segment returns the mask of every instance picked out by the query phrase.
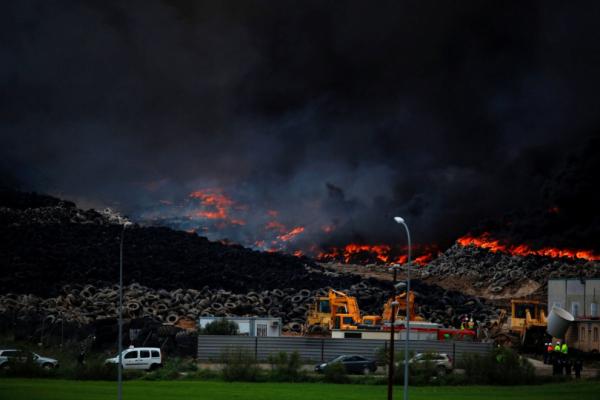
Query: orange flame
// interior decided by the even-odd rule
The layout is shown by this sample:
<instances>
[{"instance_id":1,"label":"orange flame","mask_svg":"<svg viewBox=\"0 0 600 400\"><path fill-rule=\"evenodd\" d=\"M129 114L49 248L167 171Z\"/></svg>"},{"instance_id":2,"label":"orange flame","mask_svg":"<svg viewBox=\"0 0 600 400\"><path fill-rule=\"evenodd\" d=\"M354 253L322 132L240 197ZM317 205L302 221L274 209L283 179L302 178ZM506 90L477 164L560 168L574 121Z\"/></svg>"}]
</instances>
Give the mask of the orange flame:
<instances>
[{"instance_id":1,"label":"orange flame","mask_svg":"<svg viewBox=\"0 0 600 400\"><path fill-rule=\"evenodd\" d=\"M347 264L349 262L353 255L363 252L374 253L377 259L385 263L387 263L389 259L389 253L392 248L388 245L360 245L351 243L347 245L344 250L344 259Z\"/></svg>"},{"instance_id":2,"label":"orange flame","mask_svg":"<svg viewBox=\"0 0 600 400\"><path fill-rule=\"evenodd\" d=\"M204 209L196 212L195 215L201 217L209 219L226 219L228 216L228 210L233 204L233 200L224 195L220 189L207 189L205 190L200 190L193 192L189 195L192 198L199 199L204 207L208 208L208 210Z\"/></svg>"},{"instance_id":3,"label":"orange flame","mask_svg":"<svg viewBox=\"0 0 600 400\"><path fill-rule=\"evenodd\" d=\"M289 232L288 233L277 236L278 239L282 241L286 242L291 240L303 232L304 232L305 228L301 226L299 226L294 228Z\"/></svg>"},{"instance_id":4,"label":"orange flame","mask_svg":"<svg viewBox=\"0 0 600 400\"><path fill-rule=\"evenodd\" d=\"M403 264L407 262L408 258L406 254L401 255L394 258L392 256L393 250L391 246L386 244L382 244L372 245L351 243L341 248L332 247L325 251L319 253L316 258L321 261L334 260L344 260L345 263L356 262L357 259L361 260L377 260L385 264L392 263ZM413 262L419 265L425 265L432 260L437 252L435 246L419 246L423 250L428 252L414 259Z\"/></svg>"},{"instance_id":5,"label":"orange flame","mask_svg":"<svg viewBox=\"0 0 600 400\"><path fill-rule=\"evenodd\" d=\"M600 260L600 255L596 254L593 251L585 250L563 249L547 247L538 249L534 249L525 244L515 245L511 245L502 243L498 240L492 238L490 234L486 232L479 236L463 236L456 241L463 246L474 246L486 249L492 252L502 252L520 256L524 256L533 255L557 258L586 259L584 260L595 261Z\"/></svg>"},{"instance_id":6,"label":"orange flame","mask_svg":"<svg viewBox=\"0 0 600 400\"><path fill-rule=\"evenodd\" d=\"M423 255L415 258L414 261L416 264L421 265L425 265L429 263L433 258L433 254L432 253L428 253L428 254Z\"/></svg>"}]
</instances>

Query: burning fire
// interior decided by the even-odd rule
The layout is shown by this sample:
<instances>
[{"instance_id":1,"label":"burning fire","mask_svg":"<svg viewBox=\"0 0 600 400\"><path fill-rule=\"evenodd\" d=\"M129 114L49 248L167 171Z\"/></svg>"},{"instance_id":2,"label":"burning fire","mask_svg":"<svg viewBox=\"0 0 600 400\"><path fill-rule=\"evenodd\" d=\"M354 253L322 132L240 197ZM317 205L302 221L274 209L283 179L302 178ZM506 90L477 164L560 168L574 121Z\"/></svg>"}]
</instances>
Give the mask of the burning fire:
<instances>
[{"instance_id":1,"label":"burning fire","mask_svg":"<svg viewBox=\"0 0 600 400\"><path fill-rule=\"evenodd\" d=\"M372 245L351 243L341 248L333 247L325 251L319 253L316 258L321 261L329 261L338 260L347 263L361 263L380 262L385 264L394 263L403 264L407 262L408 258L406 254L394 256L395 253L406 253L406 248L398 249L394 249L391 245L383 244ZM432 260L437 252L435 246L415 246L419 252L427 252L412 261L419 265L425 265Z\"/></svg>"},{"instance_id":2,"label":"burning fire","mask_svg":"<svg viewBox=\"0 0 600 400\"><path fill-rule=\"evenodd\" d=\"M561 258L582 259L592 261L600 260L600 255L594 253L593 251L587 250L561 249L548 247L538 249L534 249L525 244L517 245L511 245L502 243L498 240L492 238L490 234L486 232L479 236L463 236L456 241L463 246L474 246L483 248L493 252L502 252L522 256L535 255L556 258Z\"/></svg>"},{"instance_id":3,"label":"burning fire","mask_svg":"<svg viewBox=\"0 0 600 400\"><path fill-rule=\"evenodd\" d=\"M221 220L232 225L245 225L245 221L242 219L230 217L230 210L235 203L232 199L226 196L221 189L211 189L198 190L193 192L189 195L190 198L199 199L203 209L192 212L192 216L212 220ZM223 227L227 224L219 223L217 227Z\"/></svg>"},{"instance_id":4,"label":"burning fire","mask_svg":"<svg viewBox=\"0 0 600 400\"><path fill-rule=\"evenodd\" d=\"M287 242L291 240L303 232L304 232L305 228L301 226L299 226L292 229L292 230L285 234L277 236L278 239L284 242Z\"/></svg>"},{"instance_id":5,"label":"burning fire","mask_svg":"<svg viewBox=\"0 0 600 400\"><path fill-rule=\"evenodd\" d=\"M189 193L187 200L183 202L174 202L170 200L159 201L161 211L173 216L180 228L192 233L207 235L212 241L227 238L227 243L231 244L230 238L242 238L241 244L251 244L254 248L268 252L283 252L300 257L307 256L323 261L337 260L346 263L364 264L373 263L384 264L407 263L406 248L384 244L372 244L350 243L342 247L318 246L318 239L334 234L338 227L336 221L320 221L307 225L295 223L283 217L280 211L271 206L259 209L237 201L226 189L217 187L204 187ZM418 255L412 262L424 266L438 253L437 248L422 246L412 246ZM245 226L240 235L236 235L235 230ZM315 236L315 242L310 243L308 239ZM246 219L250 222L247 226ZM301 236L301 241L297 240Z\"/></svg>"},{"instance_id":6,"label":"burning fire","mask_svg":"<svg viewBox=\"0 0 600 400\"><path fill-rule=\"evenodd\" d=\"M201 210L196 212L197 216L209 219L223 219L227 218L228 210L233 204L232 200L224 195L219 189L208 189L203 191L199 190L191 193L189 197L199 199L204 207L208 208L210 210Z\"/></svg>"},{"instance_id":7,"label":"burning fire","mask_svg":"<svg viewBox=\"0 0 600 400\"><path fill-rule=\"evenodd\" d=\"M345 262L349 262L353 255L363 252L371 253L375 255L377 259L385 263L389 262L389 255L391 248L389 245L360 245L351 243L345 246L344 253L344 258Z\"/></svg>"}]
</instances>

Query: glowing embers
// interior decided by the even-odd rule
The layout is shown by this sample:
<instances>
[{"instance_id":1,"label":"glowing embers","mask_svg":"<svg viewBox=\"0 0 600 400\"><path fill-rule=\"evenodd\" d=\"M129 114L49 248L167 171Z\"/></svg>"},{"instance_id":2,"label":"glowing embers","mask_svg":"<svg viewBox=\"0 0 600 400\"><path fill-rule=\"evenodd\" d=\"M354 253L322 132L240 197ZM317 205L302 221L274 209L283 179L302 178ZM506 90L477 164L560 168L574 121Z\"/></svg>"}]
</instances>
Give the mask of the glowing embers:
<instances>
[{"instance_id":1,"label":"glowing embers","mask_svg":"<svg viewBox=\"0 0 600 400\"><path fill-rule=\"evenodd\" d=\"M562 249L549 247L545 247L537 249L532 248L526 244L514 245L504 243L499 240L492 238L488 231L478 236L463 236L456 241L463 246L474 246L486 249L492 252L501 252L521 256L535 255L556 258L561 258L582 259L592 261L600 260L600 255L596 254L592 251L588 250Z\"/></svg>"}]
</instances>

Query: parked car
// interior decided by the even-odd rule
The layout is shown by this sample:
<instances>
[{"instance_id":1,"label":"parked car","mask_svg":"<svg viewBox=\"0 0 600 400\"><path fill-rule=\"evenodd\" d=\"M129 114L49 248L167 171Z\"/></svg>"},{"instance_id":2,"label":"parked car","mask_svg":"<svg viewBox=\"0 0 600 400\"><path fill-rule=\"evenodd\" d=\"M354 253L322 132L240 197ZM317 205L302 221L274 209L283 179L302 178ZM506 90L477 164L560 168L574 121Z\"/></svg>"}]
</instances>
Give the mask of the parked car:
<instances>
[{"instance_id":1,"label":"parked car","mask_svg":"<svg viewBox=\"0 0 600 400\"><path fill-rule=\"evenodd\" d=\"M58 360L52 358L46 357L41 356L35 353L28 351L16 349L2 349L0 352L0 368L10 368L10 364L13 362L25 363L29 360L46 369L50 369L57 368L59 365Z\"/></svg>"},{"instance_id":2,"label":"parked car","mask_svg":"<svg viewBox=\"0 0 600 400\"><path fill-rule=\"evenodd\" d=\"M444 353L418 353L409 360L409 364L422 365L426 363L430 363L430 365L436 369L438 375L444 375L448 373L452 372L453 368L452 359L448 354ZM402 368L405 362L400 361L397 366L398 368Z\"/></svg>"},{"instance_id":3,"label":"parked car","mask_svg":"<svg viewBox=\"0 0 600 400\"><path fill-rule=\"evenodd\" d=\"M326 363L319 364L315 367L315 371L320 373L324 372L325 368L330 365L336 363L341 363L345 368L348 373L364 374L368 374L376 371L377 366L374 360L370 360L364 357L356 355L341 355Z\"/></svg>"},{"instance_id":4,"label":"parked car","mask_svg":"<svg viewBox=\"0 0 600 400\"><path fill-rule=\"evenodd\" d=\"M130 369L153 370L162 367L162 356L160 348L150 347L141 347L137 348L130 348L122 351L122 365L124 369ZM105 360L105 364L118 364L118 355L116 356Z\"/></svg>"}]
</instances>

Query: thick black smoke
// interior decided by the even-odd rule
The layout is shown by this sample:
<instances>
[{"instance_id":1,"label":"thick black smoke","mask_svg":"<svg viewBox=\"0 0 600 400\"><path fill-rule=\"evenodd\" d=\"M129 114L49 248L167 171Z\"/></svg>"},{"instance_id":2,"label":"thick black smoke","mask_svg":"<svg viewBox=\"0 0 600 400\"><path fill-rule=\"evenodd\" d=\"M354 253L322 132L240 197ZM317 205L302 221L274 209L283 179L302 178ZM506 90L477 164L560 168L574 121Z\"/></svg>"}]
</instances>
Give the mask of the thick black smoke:
<instances>
[{"instance_id":1,"label":"thick black smoke","mask_svg":"<svg viewBox=\"0 0 600 400\"><path fill-rule=\"evenodd\" d=\"M390 217L401 214L410 223L416 242L447 244L483 218L503 215L509 210L551 206L541 187L567 163L565 154L575 152L600 126L597 97L600 90L599 4L588 2L585 8L559 1L501 3L420 1L387 2L195 1L81 2L23 1L2 4L0 12L0 119L2 171L28 189L48 192L94 206L111 205L128 214L151 219L161 212L185 226L200 224L185 217L194 204L188 193L199 189L220 188L235 201L247 224L227 227L222 235L247 243L257 240L256 229L271 220L267 210L277 210L284 226L314 226L296 239L310 241L323 226L335 226L334 232L317 237L320 242L395 242L402 236Z\"/></svg>"}]
</instances>

